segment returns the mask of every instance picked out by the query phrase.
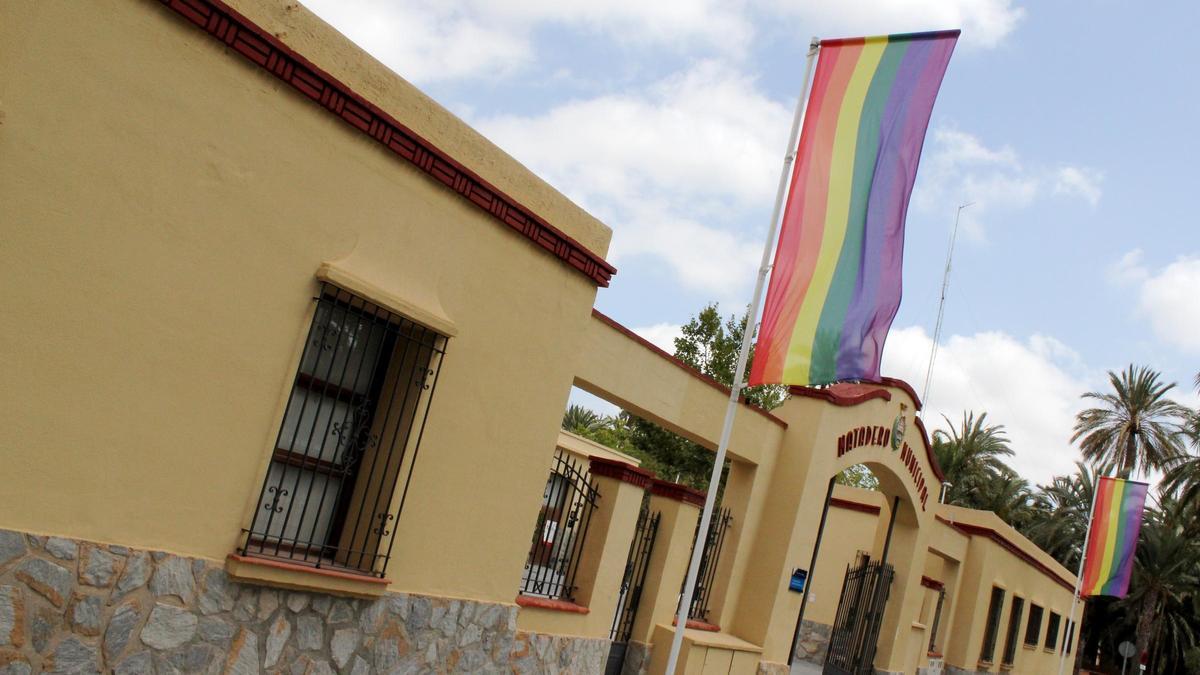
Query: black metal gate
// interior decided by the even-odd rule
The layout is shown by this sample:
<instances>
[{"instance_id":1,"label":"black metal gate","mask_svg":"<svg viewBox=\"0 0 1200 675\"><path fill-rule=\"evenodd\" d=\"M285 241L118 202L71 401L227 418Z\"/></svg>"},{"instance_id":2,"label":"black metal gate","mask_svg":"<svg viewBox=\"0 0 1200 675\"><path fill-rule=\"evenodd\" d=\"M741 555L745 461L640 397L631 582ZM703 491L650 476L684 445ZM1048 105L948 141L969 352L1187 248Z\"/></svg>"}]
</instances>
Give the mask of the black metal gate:
<instances>
[{"instance_id":1,"label":"black metal gate","mask_svg":"<svg viewBox=\"0 0 1200 675\"><path fill-rule=\"evenodd\" d=\"M867 555L861 552L853 567L848 565L835 620L829 643L823 672L828 675L871 675L875 672L873 664L879 637L879 631L894 575L894 566L880 561L871 561Z\"/></svg>"},{"instance_id":2,"label":"black metal gate","mask_svg":"<svg viewBox=\"0 0 1200 675\"><path fill-rule=\"evenodd\" d=\"M625 654L640 602L648 565L656 536L661 513L650 514L648 506L644 505L639 514L621 585L617 608L610 631L611 645L606 668L606 675L619 675L623 668Z\"/></svg>"}]
</instances>

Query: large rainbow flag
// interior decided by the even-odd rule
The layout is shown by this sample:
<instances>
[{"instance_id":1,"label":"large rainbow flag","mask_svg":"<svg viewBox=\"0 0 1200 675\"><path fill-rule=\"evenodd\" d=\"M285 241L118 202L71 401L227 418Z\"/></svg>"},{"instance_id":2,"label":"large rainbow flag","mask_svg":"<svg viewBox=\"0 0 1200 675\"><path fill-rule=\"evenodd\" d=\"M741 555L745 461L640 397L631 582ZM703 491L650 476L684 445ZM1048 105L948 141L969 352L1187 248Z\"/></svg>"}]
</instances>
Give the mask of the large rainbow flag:
<instances>
[{"instance_id":1,"label":"large rainbow flag","mask_svg":"<svg viewBox=\"0 0 1200 675\"><path fill-rule=\"evenodd\" d=\"M1135 552L1148 488L1146 483L1102 477L1098 485L1090 528L1090 537L1085 556L1080 594L1084 596L1103 595L1121 597L1126 595L1132 572Z\"/></svg>"},{"instance_id":2,"label":"large rainbow flag","mask_svg":"<svg viewBox=\"0 0 1200 675\"><path fill-rule=\"evenodd\" d=\"M904 223L933 103L960 31L950 31L822 41L783 220L749 383L823 384L846 379L878 379L883 344L900 302Z\"/></svg>"}]
</instances>

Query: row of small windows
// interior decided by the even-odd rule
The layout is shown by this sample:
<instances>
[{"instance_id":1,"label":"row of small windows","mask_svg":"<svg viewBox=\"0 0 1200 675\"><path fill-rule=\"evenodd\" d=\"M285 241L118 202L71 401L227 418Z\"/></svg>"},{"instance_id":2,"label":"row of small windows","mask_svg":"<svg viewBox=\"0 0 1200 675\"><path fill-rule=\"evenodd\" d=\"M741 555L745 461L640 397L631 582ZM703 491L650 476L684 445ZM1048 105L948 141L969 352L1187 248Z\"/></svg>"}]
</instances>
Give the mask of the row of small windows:
<instances>
[{"instance_id":1,"label":"row of small windows","mask_svg":"<svg viewBox=\"0 0 1200 675\"><path fill-rule=\"evenodd\" d=\"M980 661L989 663L993 661L1005 595L1005 591L998 587L993 587L989 603L983 643L980 655ZM1015 660L1017 640L1025 604L1024 599L1014 595L1010 611L1002 660L1003 665L1012 666ZM1031 603L1025 630L1024 645L1036 648L1040 634L1044 609L1036 604ZM1062 618L1058 613L1050 612L1044 643L1045 649L1053 651L1057 648ZM1066 628L1066 639L1065 651L1070 653L1073 645L1074 627L1069 621Z\"/></svg>"}]
</instances>

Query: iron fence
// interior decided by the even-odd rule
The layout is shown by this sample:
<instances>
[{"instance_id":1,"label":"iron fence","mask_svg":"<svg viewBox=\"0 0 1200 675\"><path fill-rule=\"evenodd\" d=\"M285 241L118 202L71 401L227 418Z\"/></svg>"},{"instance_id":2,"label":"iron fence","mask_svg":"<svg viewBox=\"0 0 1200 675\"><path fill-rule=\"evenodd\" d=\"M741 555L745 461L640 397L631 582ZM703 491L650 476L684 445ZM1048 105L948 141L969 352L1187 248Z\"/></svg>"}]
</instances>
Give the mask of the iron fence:
<instances>
[{"instance_id":1,"label":"iron fence","mask_svg":"<svg viewBox=\"0 0 1200 675\"><path fill-rule=\"evenodd\" d=\"M315 300L316 307L255 512L239 552L245 555L283 558L290 562L383 576L395 542L395 523L401 513L444 354L445 338L431 330L326 283Z\"/></svg>"},{"instance_id":2,"label":"iron fence","mask_svg":"<svg viewBox=\"0 0 1200 675\"><path fill-rule=\"evenodd\" d=\"M872 561L865 553L860 552L855 563L848 565L826 655L824 672L833 675L873 675L875 657L880 629L894 574L893 566L882 561Z\"/></svg>"},{"instance_id":3,"label":"iron fence","mask_svg":"<svg viewBox=\"0 0 1200 675\"><path fill-rule=\"evenodd\" d=\"M545 488L542 507L535 526L530 550L522 577L520 593L574 602L577 589L576 576L592 514L601 496L586 470L559 448L555 455L553 468Z\"/></svg>"},{"instance_id":4,"label":"iron fence","mask_svg":"<svg viewBox=\"0 0 1200 675\"><path fill-rule=\"evenodd\" d=\"M694 591L688 615L689 619L708 622L709 607L715 583L721 555L726 536L733 521L733 517L729 508L718 510L711 522L702 553ZM699 521L695 531L699 534Z\"/></svg>"},{"instance_id":5,"label":"iron fence","mask_svg":"<svg viewBox=\"0 0 1200 675\"><path fill-rule=\"evenodd\" d=\"M938 597L933 617L930 633L930 637L928 649L928 652L939 653L937 646L937 640L940 624L941 615L944 603L946 591L944 587L938 589Z\"/></svg>"}]
</instances>

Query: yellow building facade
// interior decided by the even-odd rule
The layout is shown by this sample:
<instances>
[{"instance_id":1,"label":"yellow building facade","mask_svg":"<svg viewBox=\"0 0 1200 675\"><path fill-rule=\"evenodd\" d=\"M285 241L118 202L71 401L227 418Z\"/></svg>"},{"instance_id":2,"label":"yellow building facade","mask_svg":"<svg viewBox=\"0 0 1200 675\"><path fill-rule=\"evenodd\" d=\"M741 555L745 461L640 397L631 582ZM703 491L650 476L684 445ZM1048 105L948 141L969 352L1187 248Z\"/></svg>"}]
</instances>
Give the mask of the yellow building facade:
<instances>
[{"instance_id":1,"label":"yellow building facade","mask_svg":"<svg viewBox=\"0 0 1200 675\"><path fill-rule=\"evenodd\" d=\"M662 672L703 495L642 470L634 459L558 429L570 390L575 385L704 446L715 448L728 389L695 373L593 308L597 292L613 281L608 228L294 2L147 0L57 3L23 1L0 4L0 224L4 307L0 519L0 668L12 672ZM784 673L790 661L895 673L1052 672L1066 643L1073 576L993 515L939 504L941 476L918 416L920 403L905 383L887 381L794 391L774 414L744 406L737 413L721 510L709 534L680 673ZM832 487L835 474L860 463L880 478L878 493Z\"/></svg>"}]
</instances>

